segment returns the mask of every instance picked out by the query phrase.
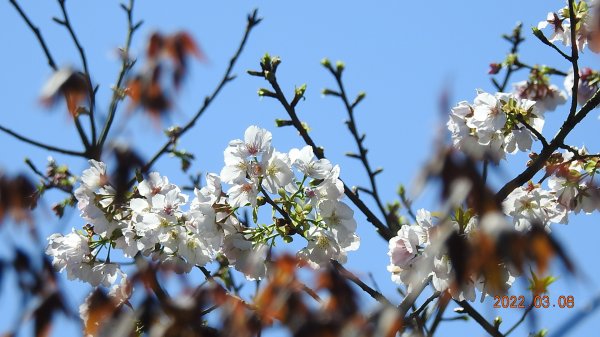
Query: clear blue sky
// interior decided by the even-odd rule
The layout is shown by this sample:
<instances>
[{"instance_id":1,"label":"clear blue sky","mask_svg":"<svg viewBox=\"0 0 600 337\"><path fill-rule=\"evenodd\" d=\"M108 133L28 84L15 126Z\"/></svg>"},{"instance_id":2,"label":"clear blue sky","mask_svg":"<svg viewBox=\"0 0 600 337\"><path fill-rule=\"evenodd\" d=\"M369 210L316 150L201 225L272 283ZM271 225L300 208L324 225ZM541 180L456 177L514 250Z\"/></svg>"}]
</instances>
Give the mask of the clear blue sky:
<instances>
[{"instance_id":1,"label":"clear blue sky","mask_svg":"<svg viewBox=\"0 0 600 337\"><path fill-rule=\"evenodd\" d=\"M367 134L366 142L372 164L386 169L378 177L383 200L393 200L399 182L409 186L432 151L432 142L442 122L438 112L438 98L445 85L451 88L451 103L473 99L477 88L493 90L487 74L488 63L502 61L509 47L499 36L511 31L517 21L523 21L527 40L522 49L522 60L528 63L544 63L564 69L568 66L555 52L537 42L528 30L546 17L547 12L562 6L565 1L519 0L469 1L457 2L381 1L375 6L366 2L184 1L156 2L138 1L134 17L146 21L134 40L132 51L140 55L150 32L157 29L167 33L185 29L198 40L209 59L208 64L194 63L172 114L172 123L182 125L195 112L219 80L243 32L246 14L256 7L264 20L255 30L235 70L239 77L229 84L192 131L184 136L180 146L198 155L191 171L218 172L222 165L222 152L229 140L240 137L247 126L254 124L271 129L276 147L284 150L304 145L291 128L274 128L274 119L286 117L282 108L272 100L258 98L255 91L268 83L245 74L245 70L258 68L258 60L266 51L284 59L277 73L283 87L291 94L295 85L308 84L306 100L299 104L300 117L310 124L315 141L325 147L327 156L342 167L342 178L351 185L367 184L361 165L343 155L356 149L342 122L346 116L339 100L321 97L321 88L334 86L332 78L318 63L323 57L345 60L348 92L367 91L367 98L357 110L359 129ZM51 144L73 149L80 149L76 131L62 108L47 111L39 105L40 88L51 73L44 56L33 35L8 2L0 2L0 45L4 46L0 64L2 76L0 83L0 124ZM99 113L105 113L119 66L114 50L124 42L125 18L116 1L67 1L72 21L87 52L94 83L100 84L97 101ZM578 309L600 290L598 279L597 215L572 217L568 226L554 225L554 232L590 281L562 277L552 288L552 296L573 295ZM372 272L383 291L396 301L400 299L385 267L388 263L387 245L358 214L361 250L350 254L348 268L362 275ZM66 31L50 19L61 14L59 6L52 1L22 1L22 6L42 31L58 64L80 66L76 51ZM148 157L165 141L163 134L139 114L125 117L123 109L119 109L116 125L128 118L126 131L118 138ZM42 168L49 153L19 142L0 132L1 149L0 168L9 173L27 171L22 159L27 156ZM586 145L593 152L598 152L600 145L593 133L598 127L597 113L592 113L568 140L574 145ZM35 217L48 233L82 225L75 214L70 222L57 221L47 209L57 195L52 195ZM538 309L536 313L538 327L554 328L575 312L571 309ZM473 322L446 322L440 336L468 335L484 336L483 330ZM507 327L521 315L513 309L494 311L490 299L477 306L486 317L502 316ZM525 166L526 156L515 156L495 173L497 181L511 177ZM178 162L164 157L155 168L175 182L184 183L186 179L178 170ZM566 112L560 109L548 115L544 133L549 138L555 133ZM598 331L593 322L600 318L599 312L573 331L573 336L589 336ZM71 158L53 154L59 162L69 164L74 172L81 172L86 163ZM72 300L78 303L87 289L79 283L71 282ZM435 207L432 189L417 201L416 207ZM6 293L11 284L8 278L0 295L0 303L10 305L17 300ZM581 65L595 67L599 58L586 52ZM3 226L0 232L18 242L19 231ZM0 331L4 331L13 318L9 315L0 316ZM75 334L77 327L69 326L53 335ZM512 292L516 295L527 293L523 285L516 284ZM514 335L525 335L529 328L525 323ZM527 73L520 73L512 79L523 80ZM562 87L562 79L555 82Z\"/></svg>"}]
</instances>

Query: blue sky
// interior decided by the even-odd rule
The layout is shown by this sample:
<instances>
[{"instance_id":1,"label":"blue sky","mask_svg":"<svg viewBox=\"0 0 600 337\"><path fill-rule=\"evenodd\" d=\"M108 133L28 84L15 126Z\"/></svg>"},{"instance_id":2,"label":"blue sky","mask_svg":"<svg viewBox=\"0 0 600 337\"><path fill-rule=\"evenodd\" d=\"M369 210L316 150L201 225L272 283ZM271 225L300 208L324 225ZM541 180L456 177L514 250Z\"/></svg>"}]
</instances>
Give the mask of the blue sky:
<instances>
[{"instance_id":1,"label":"blue sky","mask_svg":"<svg viewBox=\"0 0 600 337\"><path fill-rule=\"evenodd\" d=\"M180 146L198 155L191 171L218 172L222 165L222 152L229 140L241 137L247 126L255 124L273 131L275 147L283 150L304 145L291 128L274 128L274 118L286 118L283 109L272 100L258 98L256 90L268 84L263 80L245 75L245 70L258 68L258 60L266 51L283 59L277 74L283 88L291 95L294 85L307 84L306 100L299 104L299 117L311 126L313 138L326 149L327 156L342 167L342 176L349 185L367 184L366 176L358 163L343 154L356 148L344 125L345 111L338 100L320 95L321 88L334 86L334 81L318 62L324 57L346 62L345 83L349 93L367 92L367 96L356 112L360 130L367 133L366 144L372 166L385 168L378 177L382 199L393 201L398 184L410 185L433 150L433 141L445 121L439 115L438 98L443 88L450 87L450 103L473 99L477 88L493 91L487 72L489 63L501 61L510 47L499 36L511 31L517 21L522 21L527 40L522 49L522 60L528 63L543 63L564 69L568 66L555 52L536 41L528 29L546 17L546 13L563 5L563 1L496 1L418 2L381 1L376 4L364 2L201 1L138 2L134 16L145 21L135 38L131 51L141 56L147 38L154 29L167 33L184 29L190 32L201 45L209 60L205 65L194 61L169 121L174 124L184 124L218 82L243 33L246 14L257 7L264 21L256 28L235 70L239 77L228 85L191 132L184 136ZM0 45L4 46L0 64L4 80L0 81L0 124L39 140L71 149L80 149L76 131L62 107L47 110L39 105L39 91L51 72L34 37L7 1L0 4ZM124 42L126 21L117 1L67 2L72 22L87 53L94 82L100 84L97 101L99 113L105 113L119 66L115 51ZM552 229L587 277L561 277L552 289L552 296L574 295L577 310L599 291L597 261L598 215L573 217L568 226L555 225ZM360 251L350 254L348 268L362 275L372 272L383 291L396 301L400 299L385 267L388 263L386 243L374 234L369 224L357 214L362 245ZM66 31L50 19L61 14L59 5L51 1L22 1L22 5L33 21L39 25L58 64L81 67L76 51ZM165 142L164 136L149 120L139 113L128 115L122 105L115 124L127 126L117 140L130 144L147 158ZM1 133L2 154L0 168L9 173L25 171L23 157L28 157L41 167L49 153L19 142ZM575 146L584 144L594 153L600 145L593 133L598 127L597 113L593 112L568 140ZM538 327L554 328L574 313L574 309L539 309L536 313ZM39 210L35 217L48 233L81 225L75 213L71 221L57 221L48 211ZM524 168L526 155L512 157L495 171L493 181L505 180ZM483 330L474 323L447 322L439 336L452 336L459 332L467 335L484 336ZM507 327L521 315L513 309L493 311L493 301L488 300L478 306L486 317L502 316ZM187 178L178 172L178 161L164 157L155 168L175 182L185 183ZM548 115L543 134L552 137L566 113L560 109ZM415 207L435 207L434 189L430 189L415 202ZM573 336L593 334L595 314L573 331ZM87 166L80 160L53 154L59 162L69 164L74 172L79 172ZM80 301L86 290L81 284L72 281L73 301ZM598 58L588 52L582 57L581 65L595 67ZM5 281L0 301L10 303L16 300L6 293L9 281ZM0 231L16 240L19 230L4 226ZM514 295L526 294L525 288L517 283L513 291ZM12 321L6 317L0 318L0 332ZM525 335L529 328L525 323L516 334ZM526 73L517 73L513 81L525 79ZM59 195L52 194L46 207ZM66 328L74 334L77 330L72 326ZM562 87L562 78L555 83Z\"/></svg>"}]
</instances>

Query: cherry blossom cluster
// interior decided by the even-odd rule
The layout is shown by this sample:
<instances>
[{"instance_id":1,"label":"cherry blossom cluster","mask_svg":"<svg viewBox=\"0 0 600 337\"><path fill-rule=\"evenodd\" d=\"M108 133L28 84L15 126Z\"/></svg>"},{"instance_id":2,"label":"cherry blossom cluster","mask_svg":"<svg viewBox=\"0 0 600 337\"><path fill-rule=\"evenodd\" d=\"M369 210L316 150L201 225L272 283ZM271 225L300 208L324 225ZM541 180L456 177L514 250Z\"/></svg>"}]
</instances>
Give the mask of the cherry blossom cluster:
<instances>
[{"instance_id":1,"label":"cherry blossom cluster","mask_svg":"<svg viewBox=\"0 0 600 337\"><path fill-rule=\"evenodd\" d=\"M545 187L540 183L536 184L530 182L513 190L502 203L503 214L496 212L488 214L481 220L469 210L465 211L459 208L449 219L452 229L469 240L479 231L496 237L498 233L514 230L526 232L536 225L543 225L548 232L552 224L567 224L569 212L579 213L583 212L587 214L600 209L600 186L596 178L600 171L600 160L598 156L589 155L585 149L572 148L562 153L556 153L552 155L545 167L546 174ZM442 292L448 290L456 300L475 300L475 289L479 289L483 297L491 292L486 286L484 278L474 276L459 289L454 288L455 275L444 245L440 244L439 225L434 226L431 213L422 209L417 212L415 224L402 226L397 235L389 241L390 264L387 269L392 273L392 281L409 286L409 291L417 283L428 280L435 290ZM503 272L502 278L505 282L505 286L509 287L518 273L510 266L503 266L499 269Z\"/></svg>"},{"instance_id":2,"label":"cherry blossom cluster","mask_svg":"<svg viewBox=\"0 0 600 337\"><path fill-rule=\"evenodd\" d=\"M577 101L579 105L584 105L600 88L600 73L587 67L579 70L579 83L577 95ZM571 69L565 78L564 82L564 86L567 91L571 96L572 93L572 89L574 82L574 75Z\"/></svg>"},{"instance_id":3,"label":"cherry blossom cluster","mask_svg":"<svg viewBox=\"0 0 600 337\"><path fill-rule=\"evenodd\" d=\"M547 28L552 32L547 41L554 42L560 42L566 46L572 46L572 30L574 25L576 27L575 38L576 45L579 51L583 51L586 45L594 52L600 51L600 45L598 27L599 14L598 9L598 1L592 0L587 2L585 1L574 2L574 17L576 24L572 24L569 13L569 7L565 6L554 12L548 13L546 20L539 22L537 27L540 31Z\"/></svg>"},{"instance_id":4,"label":"cherry blossom cluster","mask_svg":"<svg viewBox=\"0 0 600 337\"><path fill-rule=\"evenodd\" d=\"M548 229L551 223L559 223L563 224L568 221L566 208L560 204L557 195L555 191L543 189L540 184L534 184L530 181L526 186L522 186L515 189L509 194L502 204L505 214L512 217L515 229L521 231L529 230L535 222L542 224Z\"/></svg>"},{"instance_id":5,"label":"cherry blossom cluster","mask_svg":"<svg viewBox=\"0 0 600 337\"><path fill-rule=\"evenodd\" d=\"M46 253L53 257L53 265L58 269L66 272L69 279L78 279L96 285L110 286L126 277L119 264L111 261L117 249L124 258L149 257L182 272L188 272L195 266L203 266L219 257L225 257L229 264L245 274L248 279L262 278L267 273L270 250L278 238L288 243L296 236L306 240L307 245L296 254L314 268L328 264L331 258L344 264L348 252L358 249L359 239L355 232L357 226L352 209L341 200L344 194L343 184L339 178L340 168L325 159L316 159L310 146L284 153L276 151L271 144L272 134L266 130L252 125L246 131L243 139L231 141L224 152L225 165L219 174L210 173L206 175L206 186L195 189L192 201L179 187L157 172L152 172L123 196L118 196L115 187L111 184L105 163L92 160L81 176L81 184L74 192L82 219L88 224L81 230L74 230L66 235L54 234L49 237ZM273 224L264 224L258 221L258 214L261 207L270 208ZM254 226L240 216L246 207L252 209ZM225 192L222 183L230 185Z\"/></svg>"},{"instance_id":6,"label":"cherry blossom cluster","mask_svg":"<svg viewBox=\"0 0 600 337\"><path fill-rule=\"evenodd\" d=\"M455 147L477 159L482 159L487 156L495 160L504 159L506 153L514 154L518 151L526 151L530 150L534 139L537 139L532 129L541 133L544 123L544 112L537 108L536 102L525 98L520 98L518 94L500 93L492 94L477 90L477 95L472 104L465 101L460 102L452 109L447 126L451 133L452 140Z\"/></svg>"},{"instance_id":7,"label":"cherry blossom cluster","mask_svg":"<svg viewBox=\"0 0 600 337\"><path fill-rule=\"evenodd\" d=\"M512 191L503 202L504 213L511 217L517 230L529 230L533 223L543 224L548 231L552 223L564 224L568 223L568 216L571 211L577 214L583 211L586 215L600 209L600 189L596 177L599 172L598 157L588 155L585 148L579 149L574 148L569 151L553 154L546 165L547 188L543 188L541 184L535 184L531 182Z\"/></svg>"},{"instance_id":8,"label":"cherry blossom cluster","mask_svg":"<svg viewBox=\"0 0 600 337\"><path fill-rule=\"evenodd\" d=\"M573 212L577 214L583 211L584 213L589 214L596 210L600 210L600 188L597 179L600 167L599 162L600 158L596 156L589 156L585 148L577 150L576 155L573 152L567 151L561 154L557 152L552 158L546 168L547 172L551 175L548 181L548 186L552 192L556 197L558 204L565 208L569 212Z\"/></svg>"},{"instance_id":9,"label":"cherry blossom cluster","mask_svg":"<svg viewBox=\"0 0 600 337\"><path fill-rule=\"evenodd\" d=\"M542 113L549 111L554 111L558 106L566 103L567 98L567 94L555 85L550 83L546 68L542 67L541 69L535 68L530 72L529 79L513 84L515 94L520 98L535 101L535 105L538 111ZM566 89L570 92L570 88Z\"/></svg>"},{"instance_id":10,"label":"cherry blossom cluster","mask_svg":"<svg viewBox=\"0 0 600 337\"><path fill-rule=\"evenodd\" d=\"M395 283L407 285L409 293L415 285L425 281L430 282L434 289L441 292L448 290L455 300L465 300L474 301L476 297L475 288L481 292L483 301L486 295L491 294L491 290L486 287L485 279L481 276L472 275L470 279L461 289L454 288L455 275L451 261L444 246L439 244L445 240L438 238L437 228L433 225L434 219L429 211L420 208L416 215L416 223L402 226L397 235L390 240L388 255L391 259L387 269L392 274L391 278ZM453 230L458 231L468 238L481 228L477 216L459 209L456 216L453 216L450 224ZM500 266L501 276L507 288L513 284L514 277L506 266ZM493 222L496 228L499 222L502 226L509 226L500 215L487 216L487 223Z\"/></svg>"}]
</instances>

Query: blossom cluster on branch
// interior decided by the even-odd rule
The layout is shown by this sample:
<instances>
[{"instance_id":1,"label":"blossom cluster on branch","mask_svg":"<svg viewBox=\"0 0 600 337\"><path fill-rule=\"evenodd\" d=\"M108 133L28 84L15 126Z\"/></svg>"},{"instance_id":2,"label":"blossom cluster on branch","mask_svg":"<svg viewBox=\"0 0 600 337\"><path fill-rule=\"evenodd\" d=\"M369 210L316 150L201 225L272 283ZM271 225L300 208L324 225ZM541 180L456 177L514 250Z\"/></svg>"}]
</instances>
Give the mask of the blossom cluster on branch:
<instances>
[{"instance_id":1,"label":"blossom cluster on branch","mask_svg":"<svg viewBox=\"0 0 600 337\"><path fill-rule=\"evenodd\" d=\"M179 187L157 172L151 173L126 194L124 200L118 200L104 163L90 160L91 167L82 172L81 184L74 192L81 218L88 223L81 230L74 230L67 235L53 234L48 239L47 254L53 257L53 265L60 270L65 270L69 279L79 279L94 285L110 286L125 274L110 252L119 249L124 257L148 256L181 272L188 272L195 266L201 267L214 260L220 255L226 257L230 265L245 274L248 279L263 278L268 267L269 247L274 246L278 237L289 243L296 235L306 240L307 244L297 255L313 267L325 265L332 259L345 263L347 252L358 249L359 239L355 232L357 226L352 209L342 202L343 186L339 178L340 168L325 159L316 160L311 147L291 150L287 153L278 152L271 144L272 134L266 130L252 125L246 130L244 139L232 140L224 152L225 165L219 175L212 173L206 174L206 186L195 189L192 201ZM263 224L258 221L258 210L262 207L272 208L273 224ZM255 227L251 227L240 215L246 206L252 209ZM223 190L222 182L230 185L227 191Z\"/></svg>"},{"instance_id":2,"label":"blossom cluster on branch","mask_svg":"<svg viewBox=\"0 0 600 337\"><path fill-rule=\"evenodd\" d=\"M551 224L566 224L570 213L592 213L600 208L600 189L596 176L599 172L598 156L589 154L585 148L579 149L559 142L557 147L565 149L562 153L555 151L540 166L545 169L545 175L537 184L531 181L512 188L503 200L488 199L486 209L478 208L466 197L456 206L453 215L442 214L439 218L433 217L429 211L422 209L416 213L415 223L404 225L389 242L390 271L394 282L407 285L409 291L422 282L430 283L439 292L449 291L453 298L459 301L475 299L475 289L479 289L483 299L486 295L504 292L523 271L519 264L509 259L498 259L494 271L496 280L487 280L490 269L465 268L465 261L453 261L450 257L453 243L449 241L454 233L474 247L479 247L490 238L498 243L510 236L508 232L530 233L542 228L549 233ZM589 68L577 69L564 72L545 66L529 66L520 61L515 51L521 40L519 25L511 37L504 36L513 46L513 50L502 64L492 63L490 74L498 74L503 67L508 68L504 85L493 82L500 92L490 93L479 90L473 102L462 101L452 108L447 123L453 147L474 162L482 162L485 171L489 164L499 164L509 153L526 152L531 157L528 167L539 159L540 154L532 152L534 141L541 141L542 151L549 151L552 145L542 135L546 114L567 102L567 95L577 93L576 102L583 107L599 89L599 73ZM567 6L551 14L533 30L538 38L549 43L560 42L570 47L573 33L576 38L577 51L581 52L587 44L593 52L597 52L600 24L599 9L596 2L568 2L574 8L572 13ZM512 72L524 68L530 71L528 79L514 84L512 92L503 92ZM484 191L485 178L476 173L467 180L467 189ZM551 75L563 76L566 93L550 82ZM552 34L548 40L540 30L552 26ZM576 62L576 57L563 54L569 61ZM460 190L460 186L450 184L449 189ZM578 82L574 92L575 77Z\"/></svg>"}]
</instances>

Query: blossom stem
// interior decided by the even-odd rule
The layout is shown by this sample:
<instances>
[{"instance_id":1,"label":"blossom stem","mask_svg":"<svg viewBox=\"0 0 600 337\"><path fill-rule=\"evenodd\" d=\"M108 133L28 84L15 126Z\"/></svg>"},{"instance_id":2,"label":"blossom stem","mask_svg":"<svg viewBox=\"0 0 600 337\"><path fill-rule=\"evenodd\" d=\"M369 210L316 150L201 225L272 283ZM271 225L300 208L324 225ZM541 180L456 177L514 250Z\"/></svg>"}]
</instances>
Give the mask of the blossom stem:
<instances>
[{"instance_id":1,"label":"blossom stem","mask_svg":"<svg viewBox=\"0 0 600 337\"><path fill-rule=\"evenodd\" d=\"M261 184L258 184L258 188L265 198L266 202L270 204L272 207L276 209L278 213L280 213L289 224L289 225L294 226L294 222L293 221L287 212L285 211L278 205L273 200L264 189Z\"/></svg>"}]
</instances>

